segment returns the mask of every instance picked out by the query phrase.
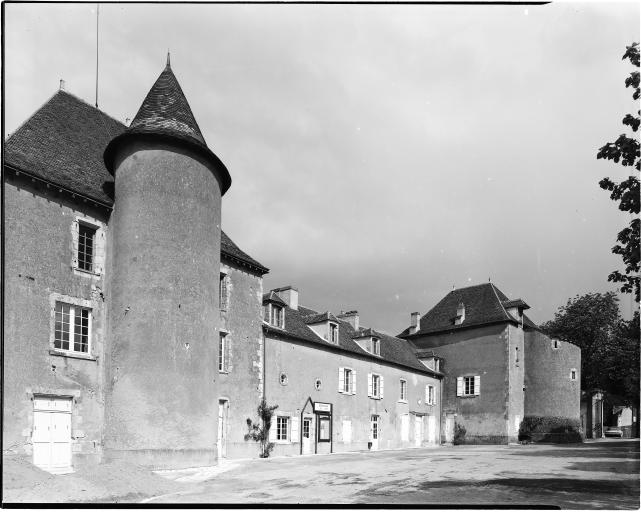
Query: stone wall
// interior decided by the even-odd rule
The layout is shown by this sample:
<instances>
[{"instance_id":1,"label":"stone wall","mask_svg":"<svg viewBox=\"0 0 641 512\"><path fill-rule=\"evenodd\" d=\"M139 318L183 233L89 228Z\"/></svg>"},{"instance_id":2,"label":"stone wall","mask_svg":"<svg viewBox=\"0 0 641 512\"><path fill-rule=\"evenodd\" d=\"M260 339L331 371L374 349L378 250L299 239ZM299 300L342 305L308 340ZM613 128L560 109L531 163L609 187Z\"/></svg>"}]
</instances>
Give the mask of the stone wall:
<instances>
[{"instance_id":1,"label":"stone wall","mask_svg":"<svg viewBox=\"0 0 641 512\"><path fill-rule=\"evenodd\" d=\"M565 341L556 340L556 349L554 341L538 331L526 331L525 338L526 365L525 370L525 415L558 416L576 419L580 419L581 350L577 346ZM576 377L574 381L570 378L572 369L576 370Z\"/></svg>"},{"instance_id":2,"label":"stone wall","mask_svg":"<svg viewBox=\"0 0 641 512\"><path fill-rule=\"evenodd\" d=\"M265 339L266 359L266 397L269 405L278 405L277 413L300 418L301 412L312 413L311 405L307 401L331 404L333 408L332 443L319 443L316 447L318 453L327 453L331 448L334 452L367 450L370 442L370 415L379 415L380 438L378 442L378 449L386 449L416 446L416 431L420 430L419 442L421 446L438 443L440 419L440 379L412 370L373 360L336 349L315 346L311 343L277 338L269 334ZM339 371L341 367L351 368L356 374L355 394L347 394L339 392ZM368 373L380 374L383 378L383 399L368 398ZM301 451L300 437L291 442L277 442L273 455L298 455ZM425 405L425 388L427 384L435 387L436 405ZM400 401L400 378L407 381L407 401ZM433 439L429 439L429 425L433 424ZM285 382L280 378L285 375ZM313 431L317 425L312 424Z\"/></svg>"},{"instance_id":3,"label":"stone wall","mask_svg":"<svg viewBox=\"0 0 641 512\"><path fill-rule=\"evenodd\" d=\"M72 448L74 465L98 461L101 455L104 394L102 384L105 321L104 294L104 273L92 274L75 270L72 264L75 255L74 230L79 218L100 227L95 244L104 246L108 211L95 209L84 203L58 194L55 188L39 187L21 177L12 177L6 174L4 199L5 215L4 232L5 238L4 367L4 390L3 451L32 456L33 398L39 394L72 397ZM91 345L88 357L76 356L55 350L53 344L54 309L56 299L79 303L91 308Z\"/></svg>"},{"instance_id":4,"label":"stone wall","mask_svg":"<svg viewBox=\"0 0 641 512\"><path fill-rule=\"evenodd\" d=\"M236 458L255 457L257 453L255 445L243 440L247 430L246 418L256 418L256 409L261 399L263 390L262 375L263 371L262 360L263 343L262 336L262 277L254 271L233 262L223 256L221 271L225 276L227 293L226 302L228 306L220 311L221 328L225 333L226 350L223 372L219 371L217 378L219 406L226 408L222 412L226 418L223 435L226 440L223 457Z\"/></svg>"}]
</instances>

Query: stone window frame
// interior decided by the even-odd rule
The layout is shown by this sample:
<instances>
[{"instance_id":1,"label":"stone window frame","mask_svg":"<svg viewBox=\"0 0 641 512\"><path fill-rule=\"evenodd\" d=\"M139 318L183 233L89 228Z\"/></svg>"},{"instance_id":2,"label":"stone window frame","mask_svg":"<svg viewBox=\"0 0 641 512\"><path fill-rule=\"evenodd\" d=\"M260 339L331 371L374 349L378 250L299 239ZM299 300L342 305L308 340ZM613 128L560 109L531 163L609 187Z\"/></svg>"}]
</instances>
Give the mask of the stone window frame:
<instances>
[{"instance_id":1,"label":"stone window frame","mask_svg":"<svg viewBox=\"0 0 641 512\"><path fill-rule=\"evenodd\" d=\"M434 385L430 384L426 384L425 389L425 405L436 405L436 388ZM468 395L471 396L473 395Z\"/></svg>"},{"instance_id":2,"label":"stone window frame","mask_svg":"<svg viewBox=\"0 0 641 512\"><path fill-rule=\"evenodd\" d=\"M403 403L408 403L408 394L407 379L403 378L399 378L399 398L398 402Z\"/></svg>"},{"instance_id":3,"label":"stone window frame","mask_svg":"<svg viewBox=\"0 0 641 512\"><path fill-rule=\"evenodd\" d=\"M575 381L578 380L578 372L576 368L571 368L570 371L570 379L571 381Z\"/></svg>"},{"instance_id":4,"label":"stone window frame","mask_svg":"<svg viewBox=\"0 0 641 512\"><path fill-rule=\"evenodd\" d=\"M230 340L228 331L224 329L219 329L219 343L218 366L218 372L222 374L228 374L230 371L229 357L230 351L229 344Z\"/></svg>"},{"instance_id":5,"label":"stone window frame","mask_svg":"<svg viewBox=\"0 0 641 512\"><path fill-rule=\"evenodd\" d=\"M467 398L471 398L475 397L480 396L480 375L468 374L457 377L457 397ZM472 379L472 394L466 392L469 388L466 382L469 382L469 379Z\"/></svg>"},{"instance_id":6,"label":"stone window frame","mask_svg":"<svg viewBox=\"0 0 641 512\"><path fill-rule=\"evenodd\" d=\"M229 273L226 269L220 269L219 286L219 307L220 311L228 311L230 303L231 287L231 279Z\"/></svg>"},{"instance_id":7,"label":"stone window frame","mask_svg":"<svg viewBox=\"0 0 641 512\"><path fill-rule=\"evenodd\" d=\"M384 378L381 374L377 373L368 373L368 397L372 399L381 400L384 396Z\"/></svg>"},{"instance_id":8,"label":"stone window frame","mask_svg":"<svg viewBox=\"0 0 641 512\"><path fill-rule=\"evenodd\" d=\"M338 374L339 382L339 386L338 392L345 395L356 395L356 374L355 370L351 367L339 367L339 376Z\"/></svg>"},{"instance_id":9,"label":"stone window frame","mask_svg":"<svg viewBox=\"0 0 641 512\"><path fill-rule=\"evenodd\" d=\"M66 295L54 292L52 292L49 297L50 307L49 351L50 355L55 355L80 359L92 360L95 361L97 357L93 354L94 346L93 334L94 311L94 303L90 300ZM87 352L80 352L73 350L67 350L55 347L56 302L65 303L74 306L84 308L89 310L88 340L88 345ZM74 342L70 339L70 348Z\"/></svg>"},{"instance_id":10,"label":"stone window frame","mask_svg":"<svg viewBox=\"0 0 641 512\"><path fill-rule=\"evenodd\" d=\"M71 265L74 275L92 278L97 278L104 275L106 247L106 226L104 222L86 215L74 215L74 219L71 224L71 242L72 246ZM95 229L93 252L92 270L90 271L79 268L78 263L79 239L79 230L81 224L89 227Z\"/></svg>"}]
</instances>

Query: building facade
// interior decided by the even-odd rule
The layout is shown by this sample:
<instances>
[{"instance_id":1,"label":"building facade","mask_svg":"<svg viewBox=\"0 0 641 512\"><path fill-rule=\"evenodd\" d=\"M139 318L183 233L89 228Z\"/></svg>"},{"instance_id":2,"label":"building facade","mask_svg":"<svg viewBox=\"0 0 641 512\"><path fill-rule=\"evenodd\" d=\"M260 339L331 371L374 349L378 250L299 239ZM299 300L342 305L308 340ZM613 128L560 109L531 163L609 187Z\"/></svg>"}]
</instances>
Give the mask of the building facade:
<instances>
[{"instance_id":1,"label":"building facade","mask_svg":"<svg viewBox=\"0 0 641 512\"><path fill-rule=\"evenodd\" d=\"M551 339L543 334L524 312L529 307L522 299L510 300L492 282L452 291L423 316L413 312L410 326L398 336L410 341L418 350L430 350L442 359L443 383L443 441L452 441L456 422L466 428L466 443L505 443L518 441L519 426L525 416L556 416L579 420L580 414L580 349L571 343Z\"/></svg>"},{"instance_id":2,"label":"building facade","mask_svg":"<svg viewBox=\"0 0 641 512\"><path fill-rule=\"evenodd\" d=\"M579 352L576 347L547 340L521 311L528 306L522 301L510 301L494 288L465 289L449 295L423 318L413 314L413 326L397 338L361 325L357 311L335 314L300 306L298 290L290 286L263 293L263 277L269 270L237 246L221 229L221 198L232 182L228 170L209 149L168 61L129 127L61 89L6 140L4 165L5 251L3 452L22 454L44 469L60 473L105 460L124 459L156 468L213 465L219 458L258 457L258 446L246 438L249 422L257 422L257 406L264 399L275 408L270 434L275 456L432 446L452 441L454 422L464 423L473 442L514 441L524 414L578 415ZM571 382L565 377L571 366L576 371Z\"/></svg>"}]
</instances>

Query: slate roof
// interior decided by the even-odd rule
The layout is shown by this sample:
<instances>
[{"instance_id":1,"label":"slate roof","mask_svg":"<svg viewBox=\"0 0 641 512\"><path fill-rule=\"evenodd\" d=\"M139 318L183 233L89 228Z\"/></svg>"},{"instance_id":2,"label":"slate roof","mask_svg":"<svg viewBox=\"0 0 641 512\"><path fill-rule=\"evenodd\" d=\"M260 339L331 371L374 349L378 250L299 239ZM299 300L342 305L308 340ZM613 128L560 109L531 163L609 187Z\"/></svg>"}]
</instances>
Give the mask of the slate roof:
<instances>
[{"instance_id":1,"label":"slate roof","mask_svg":"<svg viewBox=\"0 0 641 512\"><path fill-rule=\"evenodd\" d=\"M113 176L107 171L103 158L103 153L109 141L126 130L126 126L100 110L67 92L60 90L55 94L7 139L4 146L4 165L93 199L108 207L113 206L113 197L107 192L113 189ZM242 262L265 274L269 270L240 249L225 233L221 231L221 254Z\"/></svg>"},{"instance_id":2,"label":"slate roof","mask_svg":"<svg viewBox=\"0 0 641 512\"><path fill-rule=\"evenodd\" d=\"M189 140L206 148L206 143L184 94L171 68L168 55L167 65L158 78L148 93L127 131L131 133L165 133L179 138Z\"/></svg>"},{"instance_id":3,"label":"slate roof","mask_svg":"<svg viewBox=\"0 0 641 512\"><path fill-rule=\"evenodd\" d=\"M493 323L506 322L518 323L517 319L508 314L504 305L511 300L492 283L484 283L482 284L454 290L450 292L438 303L420 319L420 330L414 334L409 334L409 327L399 334L400 337L409 337L440 332L464 329L474 326L479 326ZM458 305L462 302L465 306L465 320L459 325L453 325ZM534 329L539 328L524 314L524 325Z\"/></svg>"},{"instance_id":4,"label":"slate roof","mask_svg":"<svg viewBox=\"0 0 641 512\"><path fill-rule=\"evenodd\" d=\"M152 138L156 140L162 139L188 146L202 156L216 169L221 185L221 194L225 194L231 184L231 178L227 169L220 159L208 148L184 94L170 66L168 54L166 66L148 93L130 126L121 134L109 142L104 152L103 157L107 170L111 173L115 172L114 165L115 158L121 145L128 141Z\"/></svg>"},{"instance_id":5,"label":"slate roof","mask_svg":"<svg viewBox=\"0 0 641 512\"><path fill-rule=\"evenodd\" d=\"M110 206L114 202L105 191L103 184L113 183L113 179L105 167L103 160L103 152L109 141L126 129L125 125L78 98L64 91L58 91L5 141L4 158L5 165L9 165L52 183L72 190Z\"/></svg>"},{"instance_id":6,"label":"slate roof","mask_svg":"<svg viewBox=\"0 0 641 512\"><path fill-rule=\"evenodd\" d=\"M425 373L440 376L440 372L435 372L427 368L416 358L412 344L405 340L369 329L362 328L356 331L349 322L337 319L330 313L332 320L339 324L339 341L337 345L321 338L308 325L308 318L315 316L328 315L300 305L297 311L286 305L285 310L284 329L280 329L263 322L263 328L267 332L316 344L320 347L340 350L364 356L376 362L387 362L402 366ZM381 340L380 345L380 356L376 356L363 349L353 340L364 332L370 332ZM264 302L270 294L266 294L263 296Z\"/></svg>"},{"instance_id":7,"label":"slate roof","mask_svg":"<svg viewBox=\"0 0 641 512\"><path fill-rule=\"evenodd\" d=\"M325 321L329 321L338 322L339 320L330 312L325 312L321 313L314 313L302 316L304 321L308 325Z\"/></svg>"}]
</instances>

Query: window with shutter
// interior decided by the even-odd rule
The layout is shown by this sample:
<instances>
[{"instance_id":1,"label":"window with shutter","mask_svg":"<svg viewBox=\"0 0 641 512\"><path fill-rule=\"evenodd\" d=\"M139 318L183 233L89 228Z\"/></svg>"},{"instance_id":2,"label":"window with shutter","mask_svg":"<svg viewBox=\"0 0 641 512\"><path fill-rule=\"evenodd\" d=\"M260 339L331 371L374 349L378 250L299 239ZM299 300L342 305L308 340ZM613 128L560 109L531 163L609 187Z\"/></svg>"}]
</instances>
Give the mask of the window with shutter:
<instances>
[{"instance_id":1,"label":"window with shutter","mask_svg":"<svg viewBox=\"0 0 641 512\"><path fill-rule=\"evenodd\" d=\"M354 395L356 394L356 373L353 369L351 372L351 394Z\"/></svg>"},{"instance_id":2,"label":"window with shutter","mask_svg":"<svg viewBox=\"0 0 641 512\"><path fill-rule=\"evenodd\" d=\"M480 376L475 376L474 379L474 395L480 395Z\"/></svg>"}]
</instances>

